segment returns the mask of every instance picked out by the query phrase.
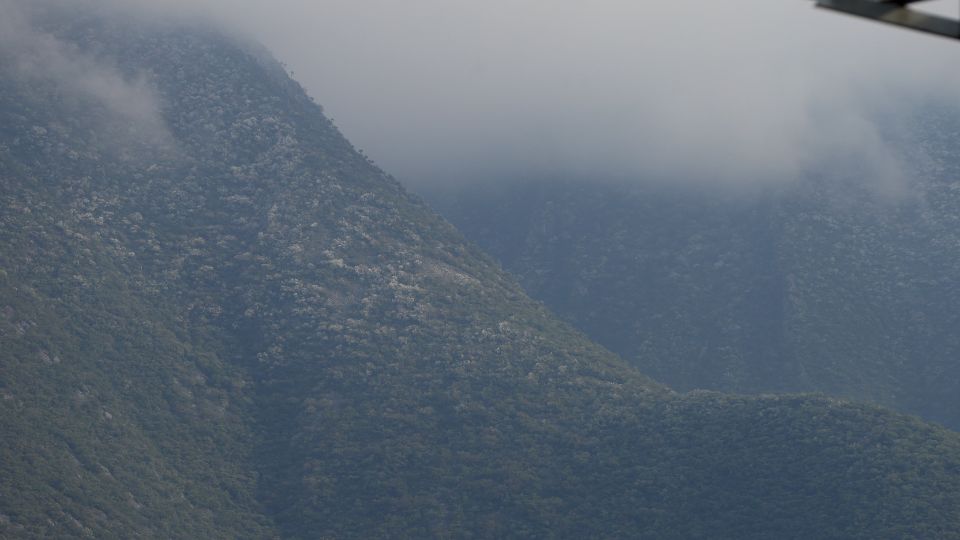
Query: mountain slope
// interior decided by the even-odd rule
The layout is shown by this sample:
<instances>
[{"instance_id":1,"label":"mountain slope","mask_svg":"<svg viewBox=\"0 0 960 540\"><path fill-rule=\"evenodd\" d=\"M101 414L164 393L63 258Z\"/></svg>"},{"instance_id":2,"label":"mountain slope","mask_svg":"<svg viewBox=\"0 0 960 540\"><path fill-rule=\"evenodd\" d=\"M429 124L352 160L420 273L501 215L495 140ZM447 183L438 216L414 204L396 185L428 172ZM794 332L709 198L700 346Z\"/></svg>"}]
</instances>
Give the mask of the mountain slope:
<instances>
[{"instance_id":1,"label":"mountain slope","mask_svg":"<svg viewBox=\"0 0 960 540\"><path fill-rule=\"evenodd\" d=\"M535 537L888 538L910 536L952 538L960 528L960 436L908 417L819 397L735 397L712 394L679 395L651 381L550 314L450 226L352 148L301 89L261 49L211 31L63 7L27 13L31 30L4 44L0 96L0 168L3 206L0 251L1 466L0 535L31 538L57 536L207 538Z\"/></svg>"}]
</instances>

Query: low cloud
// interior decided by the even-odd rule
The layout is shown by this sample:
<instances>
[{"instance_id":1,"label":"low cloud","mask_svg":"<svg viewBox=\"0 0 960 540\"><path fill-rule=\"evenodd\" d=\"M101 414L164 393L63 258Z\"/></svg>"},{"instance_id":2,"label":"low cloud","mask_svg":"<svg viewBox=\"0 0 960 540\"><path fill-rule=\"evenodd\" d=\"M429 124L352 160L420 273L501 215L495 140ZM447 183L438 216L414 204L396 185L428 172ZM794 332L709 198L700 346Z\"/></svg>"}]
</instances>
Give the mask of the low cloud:
<instances>
[{"instance_id":1,"label":"low cloud","mask_svg":"<svg viewBox=\"0 0 960 540\"><path fill-rule=\"evenodd\" d=\"M632 0L489 0L482 2L459 0L131 0L118 3L158 14L211 18L253 34L276 52L352 141L388 171L411 184L494 181L499 178L560 175L594 178L651 178L739 184L788 180L829 163L849 162L881 183L891 183L904 174L898 154L911 151L889 141L903 119L931 104L955 104L960 91L960 44L815 9L807 0L762 0L637 2Z\"/></svg>"}]
</instances>

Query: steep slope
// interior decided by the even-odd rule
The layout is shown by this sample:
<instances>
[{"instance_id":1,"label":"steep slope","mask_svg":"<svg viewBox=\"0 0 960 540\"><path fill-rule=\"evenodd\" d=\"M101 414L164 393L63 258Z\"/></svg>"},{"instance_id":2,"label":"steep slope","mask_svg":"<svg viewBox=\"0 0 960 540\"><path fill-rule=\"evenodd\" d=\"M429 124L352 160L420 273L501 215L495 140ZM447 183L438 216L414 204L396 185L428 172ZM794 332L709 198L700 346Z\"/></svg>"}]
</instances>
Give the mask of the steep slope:
<instances>
[{"instance_id":1,"label":"steep slope","mask_svg":"<svg viewBox=\"0 0 960 540\"><path fill-rule=\"evenodd\" d=\"M321 538L432 537L890 538L906 536L952 538L960 528L960 436L880 409L813 397L732 397L715 394L678 395L651 381L555 318L454 230L353 149L285 72L259 49L214 32L62 7L28 14L31 30L4 44L0 90L0 168L3 206L0 250L1 426L0 535L14 537Z\"/></svg>"},{"instance_id":2,"label":"steep slope","mask_svg":"<svg viewBox=\"0 0 960 540\"><path fill-rule=\"evenodd\" d=\"M949 110L922 114L903 148L916 148L909 182L895 195L877 193L871 182L831 174L755 191L699 186L627 185L588 181L548 181L430 193L430 198L466 235L500 260L504 267L517 275L526 290L590 336L656 379L679 389L699 388L732 392L816 391L883 404L955 427L960 426L960 339L955 330L960 324L960 266L959 190L960 161L955 155L960 122Z\"/></svg>"}]
</instances>

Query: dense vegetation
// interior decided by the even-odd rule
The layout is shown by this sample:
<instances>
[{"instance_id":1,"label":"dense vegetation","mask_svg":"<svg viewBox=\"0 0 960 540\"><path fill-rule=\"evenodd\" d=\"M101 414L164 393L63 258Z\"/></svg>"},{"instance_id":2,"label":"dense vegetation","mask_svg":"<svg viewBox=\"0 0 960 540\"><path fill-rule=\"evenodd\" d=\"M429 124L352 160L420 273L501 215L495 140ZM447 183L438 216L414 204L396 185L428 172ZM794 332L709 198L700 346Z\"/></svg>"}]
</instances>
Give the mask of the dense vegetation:
<instances>
[{"instance_id":1,"label":"dense vegetation","mask_svg":"<svg viewBox=\"0 0 960 540\"><path fill-rule=\"evenodd\" d=\"M643 372L680 390L697 388L731 392L813 391L880 403L958 428L960 424L960 309L960 223L960 161L954 153L960 140L960 120L952 110L922 111L900 146L910 157L908 172L896 188L853 175L827 174L739 189L688 184L612 183L587 179L531 182L430 192L429 197L468 236L518 276L526 291L600 343L621 355Z\"/></svg>"},{"instance_id":2,"label":"dense vegetation","mask_svg":"<svg viewBox=\"0 0 960 540\"><path fill-rule=\"evenodd\" d=\"M658 385L557 319L448 225L355 151L284 71L260 49L208 31L84 11L34 13L31 28L0 53L0 334L0 537L320 538L433 537L878 538L960 537L960 436L909 417L820 397L736 397L705 393L680 395ZM53 68L84 65L71 79Z\"/></svg>"}]
</instances>

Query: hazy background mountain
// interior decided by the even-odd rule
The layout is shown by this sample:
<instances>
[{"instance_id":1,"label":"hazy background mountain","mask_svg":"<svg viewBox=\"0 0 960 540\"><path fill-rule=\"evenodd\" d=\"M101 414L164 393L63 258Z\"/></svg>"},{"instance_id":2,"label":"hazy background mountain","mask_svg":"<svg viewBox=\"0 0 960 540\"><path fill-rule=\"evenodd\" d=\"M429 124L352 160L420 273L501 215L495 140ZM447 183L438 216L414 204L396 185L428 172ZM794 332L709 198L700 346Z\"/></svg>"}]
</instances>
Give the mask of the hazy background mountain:
<instances>
[{"instance_id":1,"label":"hazy background mountain","mask_svg":"<svg viewBox=\"0 0 960 540\"><path fill-rule=\"evenodd\" d=\"M738 190L636 181L625 184L582 179L531 181L428 191L430 199L463 231L519 277L527 292L651 376L680 389L703 388L734 392L815 391L878 402L960 428L960 341L955 330L960 326L960 183L960 114L953 108L935 107L920 109L904 131L889 131L907 179L896 190L882 189L855 163L842 163L792 182Z\"/></svg>"},{"instance_id":2,"label":"hazy background mountain","mask_svg":"<svg viewBox=\"0 0 960 540\"><path fill-rule=\"evenodd\" d=\"M5 537L322 538L428 537L891 538L906 536L952 538L960 528L960 435L909 417L823 397L738 397L712 393L678 394L658 384L552 315L484 254L350 145L301 88L259 47L198 25L73 4L6 2L0 60L0 282L0 535Z\"/></svg>"}]
</instances>

